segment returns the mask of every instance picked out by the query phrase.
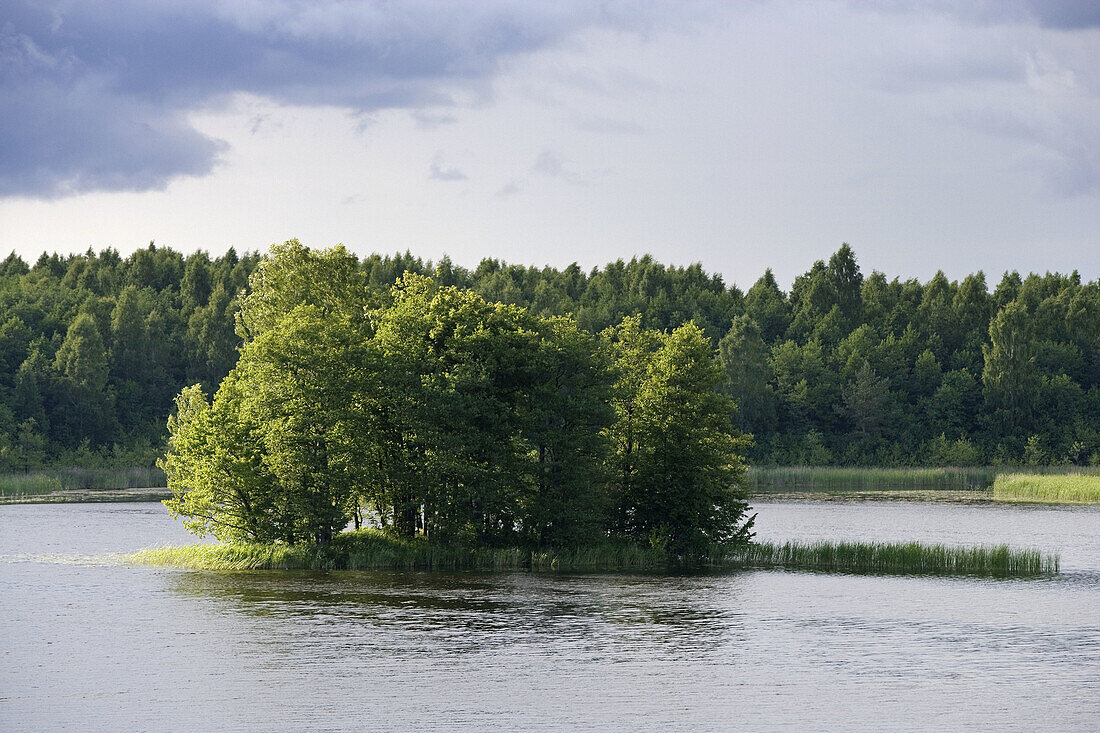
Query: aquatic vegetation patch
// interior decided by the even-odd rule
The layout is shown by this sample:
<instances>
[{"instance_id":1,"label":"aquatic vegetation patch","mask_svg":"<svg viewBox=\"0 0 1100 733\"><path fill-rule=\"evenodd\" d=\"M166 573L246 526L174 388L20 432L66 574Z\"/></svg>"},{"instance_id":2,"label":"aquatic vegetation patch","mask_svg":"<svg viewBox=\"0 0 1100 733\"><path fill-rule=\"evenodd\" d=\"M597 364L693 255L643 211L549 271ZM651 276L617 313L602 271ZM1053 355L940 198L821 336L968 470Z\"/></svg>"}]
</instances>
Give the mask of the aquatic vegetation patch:
<instances>
[{"instance_id":1,"label":"aquatic vegetation patch","mask_svg":"<svg viewBox=\"0 0 1100 733\"><path fill-rule=\"evenodd\" d=\"M1017 473L998 475L993 485L993 495L996 500L1045 503L1079 503L1096 504L1100 503L1100 475L1087 474L1046 475Z\"/></svg>"},{"instance_id":2,"label":"aquatic vegetation patch","mask_svg":"<svg viewBox=\"0 0 1100 733\"><path fill-rule=\"evenodd\" d=\"M1025 576L1059 572L1059 559L1057 555L1033 549L1016 549L1005 545L951 546L941 544L864 542L764 543L715 550L713 564L725 566L808 568L848 572L947 574L975 574L1005 576Z\"/></svg>"}]
</instances>

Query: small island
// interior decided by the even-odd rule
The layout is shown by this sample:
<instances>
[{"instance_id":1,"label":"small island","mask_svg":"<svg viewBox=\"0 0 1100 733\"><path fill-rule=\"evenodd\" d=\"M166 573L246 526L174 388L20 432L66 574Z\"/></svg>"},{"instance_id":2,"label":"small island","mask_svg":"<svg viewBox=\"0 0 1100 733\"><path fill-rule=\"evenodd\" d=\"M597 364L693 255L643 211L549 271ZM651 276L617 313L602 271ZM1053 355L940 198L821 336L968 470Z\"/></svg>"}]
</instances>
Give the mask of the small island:
<instances>
[{"instance_id":1,"label":"small island","mask_svg":"<svg viewBox=\"0 0 1100 733\"><path fill-rule=\"evenodd\" d=\"M315 253L294 241L275 247L253 277L253 286L238 313L238 333L244 341L239 361L209 402L198 385L182 390L169 425L168 453L160 465L175 496L165 503L192 531L225 541L325 547L346 545L342 530L371 526L383 535L404 540L423 538L434 548L552 552L628 547L655 550L674 561L692 563L709 555L712 545L741 545L751 538L752 518L746 516L743 457L749 439L731 426L732 399L718 390L724 375L702 330L691 322L667 332L643 328L634 316L596 336L585 332L569 317L537 317L521 307L487 301L476 293L410 273L399 279L382 303L373 303L355 259L341 247Z\"/></svg>"},{"instance_id":2,"label":"small island","mask_svg":"<svg viewBox=\"0 0 1100 733\"><path fill-rule=\"evenodd\" d=\"M692 321L668 331L645 328L637 315L593 335L568 316L546 317L408 272L383 296L368 287L355 257L341 247L314 252L294 240L278 245L260 262L236 317L243 345L238 362L209 400L199 384L183 389L169 423L168 452L159 464L174 496L164 503L195 535L212 535L224 544L150 549L132 557L135 562L227 569L286 568L333 569L375 568L576 570L761 565L865 571L1030 574L1057 571L1058 557L1001 546L970 548L880 543L754 544L744 461L752 437L735 428L726 372L702 329Z\"/></svg>"}]
</instances>

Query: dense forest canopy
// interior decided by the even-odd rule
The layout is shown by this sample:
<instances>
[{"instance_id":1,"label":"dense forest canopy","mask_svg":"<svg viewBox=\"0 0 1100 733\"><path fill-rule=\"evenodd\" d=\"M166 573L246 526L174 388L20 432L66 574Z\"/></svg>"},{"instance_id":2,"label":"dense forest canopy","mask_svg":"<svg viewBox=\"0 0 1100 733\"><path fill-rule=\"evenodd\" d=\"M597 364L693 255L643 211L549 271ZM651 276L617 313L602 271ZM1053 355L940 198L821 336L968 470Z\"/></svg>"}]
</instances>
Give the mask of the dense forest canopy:
<instances>
[{"instance_id":1,"label":"dense forest canopy","mask_svg":"<svg viewBox=\"0 0 1100 733\"><path fill-rule=\"evenodd\" d=\"M736 428L754 435L751 462L787 464L961 465L991 463L1100 463L1100 282L1082 282L1078 275L1005 273L995 285L980 272L954 282L939 273L926 283L863 272L846 244L827 260L817 262L784 293L768 271L744 293L698 265L671 268L643 257L594 269L530 267L487 259L471 270L445 259L435 263L409 255L349 257L362 284L364 309L390 305L392 285L406 273L430 277L436 284L472 291L488 303L517 306L539 319L570 314L581 333L597 334L635 315L641 328L667 332L692 321L718 353L727 377L724 389L740 407L732 416ZM150 462L163 447L174 396L196 382L210 395L237 363L242 345L264 324L265 313L240 311L260 256L231 251L215 259L201 251L187 256L152 244L123 259L113 250L65 256L43 254L32 266L13 254L0 263L0 471L19 471L98 455L122 462ZM295 303L321 284L308 276L298 283L278 283Z\"/></svg>"}]
</instances>

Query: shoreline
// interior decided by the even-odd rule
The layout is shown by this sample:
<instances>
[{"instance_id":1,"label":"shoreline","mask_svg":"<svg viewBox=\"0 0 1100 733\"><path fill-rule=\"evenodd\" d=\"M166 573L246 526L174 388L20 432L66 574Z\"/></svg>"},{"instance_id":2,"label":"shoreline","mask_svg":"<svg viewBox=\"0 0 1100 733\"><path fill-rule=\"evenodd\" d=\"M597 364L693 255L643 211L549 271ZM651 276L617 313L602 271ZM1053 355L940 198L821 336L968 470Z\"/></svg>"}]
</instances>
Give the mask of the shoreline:
<instances>
[{"instance_id":1,"label":"shoreline","mask_svg":"<svg viewBox=\"0 0 1100 733\"><path fill-rule=\"evenodd\" d=\"M972 505L1098 506L1097 502L1010 497L996 497L991 489L932 489L899 487L876 489L788 489L758 490L748 495L748 501L853 502L919 502ZM173 494L164 487L120 489L74 489L34 495L6 496L0 495L0 505L132 502L158 502L171 498Z\"/></svg>"},{"instance_id":2,"label":"shoreline","mask_svg":"<svg viewBox=\"0 0 1100 733\"><path fill-rule=\"evenodd\" d=\"M823 502L915 502L970 505L1004 506L1010 505L1055 506L1084 507L1100 506L1100 502L1062 499L1029 498L996 496L991 489L959 490L900 489L837 490L782 490L758 492L750 495L749 501L794 501L806 503Z\"/></svg>"},{"instance_id":3,"label":"shoreline","mask_svg":"<svg viewBox=\"0 0 1100 733\"><path fill-rule=\"evenodd\" d=\"M790 489L758 491L749 495L750 501L848 502L918 502L960 504L997 504L1002 503L994 498L991 490L977 489L973 490L902 488L891 489Z\"/></svg>"},{"instance_id":4,"label":"shoreline","mask_svg":"<svg viewBox=\"0 0 1100 733\"><path fill-rule=\"evenodd\" d=\"M275 571L298 570L323 571L430 571L618 572L669 573L747 569L781 569L868 574L927 575L974 575L1000 577L1029 577L1059 573L1059 554L1001 544L960 546L914 542L752 542L745 545L717 546L695 561L682 565L659 550L633 545L557 549L483 548L431 544L421 539L407 540L388 537L374 530L343 534L330 546L247 543L228 543L151 547L121 558L130 565L216 571Z\"/></svg>"},{"instance_id":5,"label":"shoreline","mask_svg":"<svg viewBox=\"0 0 1100 733\"><path fill-rule=\"evenodd\" d=\"M164 487L148 487L144 488L110 489L64 489L44 494L0 495L0 505L21 504L47 504L126 502L137 502L162 501L172 497L171 491Z\"/></svg>"}]
</instances>

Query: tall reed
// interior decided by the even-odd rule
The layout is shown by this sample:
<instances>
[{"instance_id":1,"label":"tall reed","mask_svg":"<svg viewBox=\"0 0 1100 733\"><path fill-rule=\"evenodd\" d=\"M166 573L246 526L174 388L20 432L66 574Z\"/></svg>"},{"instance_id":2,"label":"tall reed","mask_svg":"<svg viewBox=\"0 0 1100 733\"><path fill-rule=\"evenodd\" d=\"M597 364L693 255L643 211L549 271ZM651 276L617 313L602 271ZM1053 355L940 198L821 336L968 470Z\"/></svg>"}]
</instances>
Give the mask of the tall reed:
<instances>
[{"instance_id":1,"label":"tall reed","mask_svg":"<svg viewBox=\"0 0 1100 733\"><path fill-rule=\"evenodd\" d=\"M1095 504L1100 503L1100 475L1071 474L1063 475L1044 475L1016 473L998 475L993 485L993 495L996 500L1045 503L1074 503Z\"/></svg>"},{"instance_id":2,"label":"tall reed","mask_svg":"<svg viewBox=\"0 0 1100 733\"><path fill-rule=\"evenodd\" d=\"M993 483L997 469L985 467L895 468L831 467L787 466L783 467L751 467L748 472L748 483L750 490L759 493L805 490L872 490L881 489L974 490L986 489Z\"/></svg>"},{"instance_id":3,"label":"tall reed","mask_svg":"<svg viewBox=\"0 0 1100 733\"><path fill-rule=\"evenodd\" d=\"M64 487L60 481L54 476L36 472L37 473L0 475L0 496L9 497L36 496L62 491Z\"/></svg>"},{"instance_id":4,"label":"tall reed","mask_svg":"<svg viewBox=\"0 0 1100 733\"><path fill-rule=\"evenodd\" d=\"M158 488L166 486L165 474L158 468L149 466L91 468L79 466L64 466L50 469L0 475L0 496L12 497L27 496L38 496L66 490L101 489Z\"/></svg>"},{"instance_id":5,"label":"tall reed","mask_svg":"<svg viewBox=\"0 0 1100 733\"><path fill-rule=\"evenodd\" d=\"M765 542L716 550L712 559L713 564L728 566L811 568L835 571L887 573L975 574L1003 576L1024 576L1059 572L1059 556L1033 549L1015 549L1005 545L986 545L962 547L939 544L863 542L772 543Z\"/></svg>"}]
</instances>

